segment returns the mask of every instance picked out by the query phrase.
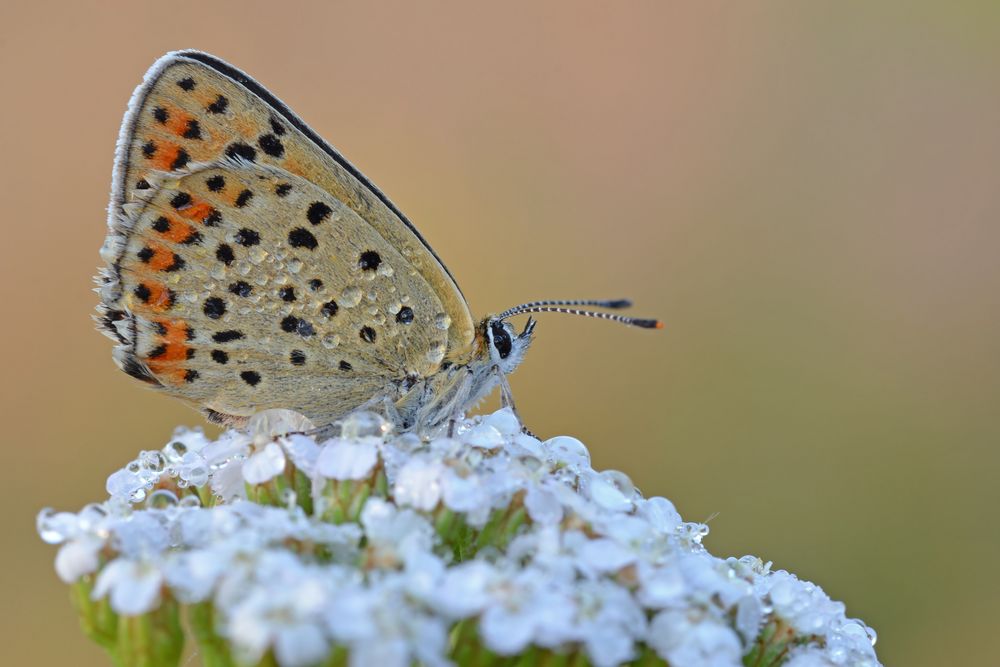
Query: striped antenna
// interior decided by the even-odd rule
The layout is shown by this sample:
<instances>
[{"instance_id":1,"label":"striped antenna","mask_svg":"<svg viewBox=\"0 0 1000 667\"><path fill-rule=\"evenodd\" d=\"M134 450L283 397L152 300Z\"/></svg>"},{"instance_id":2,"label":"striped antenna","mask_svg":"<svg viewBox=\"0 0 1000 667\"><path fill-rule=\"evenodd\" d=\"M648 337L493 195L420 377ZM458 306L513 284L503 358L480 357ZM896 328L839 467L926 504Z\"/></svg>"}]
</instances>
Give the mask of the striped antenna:
<instances>
[{"instance_id":1,"label":"striped antenna","mask_svg":"<svg viewBox=\"0 0 1000 667\"><path fill-rule=\"evenodd\" d=\"M586 306L590 306L614 309L620 309L632 307L632 302L627 299L617 299L615 300L544 300L525 303L510 309L499 315L498 319L502 320L517 313L524 312L524 308L532 308L546 306L567 306L571 307Z\"/></svg>"},{"instance_id":2,"label":"striped antenna","mask_svg":"<svg viewBox=\"0 0 1000 667\"><path fill-rule=\"evenodd\" d=\"M522 314L546 312L570 314L607 320L642 328L663 328L663 323L655 319L645 319L629 317L611 313L562 307L562 305L584 305L599 306L609 308L622 308L630 306L631 302L627 300L601 301L591 300L580 300L578 301L542 301L523 304L509 309L499 315L494 319L503 320Z\"/></svg>"}]
</instances>

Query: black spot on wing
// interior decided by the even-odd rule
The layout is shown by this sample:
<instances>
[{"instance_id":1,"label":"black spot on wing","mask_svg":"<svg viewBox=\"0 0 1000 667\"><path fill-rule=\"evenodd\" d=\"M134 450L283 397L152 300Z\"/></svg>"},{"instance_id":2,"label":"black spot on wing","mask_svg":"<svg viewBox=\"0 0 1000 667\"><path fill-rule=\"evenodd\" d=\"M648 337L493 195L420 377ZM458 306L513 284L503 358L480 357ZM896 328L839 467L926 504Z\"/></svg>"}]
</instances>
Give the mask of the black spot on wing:
<instances>
[{"instance_id":1,"label":"black spot on wing","mask_svg":"<svg viewBox=\"0 0 1000 667\"><path fill-rule=\"evenodd\" d=\"M325 202L313 202L307 210L306 216L310 223L317 225L326 220L332 212L332 210Z\"/></svg>"},{"instance_id":2,"label":"black spot on wing","mask_svg":"<svg viewBox=\"0 0 1000 667\"><path fill-rule=\"evenodd\" d=\"M230 145L226 150L226 154L231 158L240 158L252 162L256 160L256 150L251 146L245 143L239 142Z\"/></svg>"},{"instance_id":3,"label":"black spot on wing","mask_svg":"<svg viewBox=\"0 0 1000 667\"><path fill-rule=\"evenodd\" d=\"M314 250L318 246L318 242L316 238L311 232L304 228L297 228L290 231L288 235L288 242L291 247L300 248L306 248L310 250Z\"/></svg>"},{"instance_id":4,"label":"black spot on wing","mask_svg":"<svg viewBox=\"0 0 1000 667\"><path fill-rule=\"evenodd\" d=\"M225 343L244 338L244 334L240 331L236 330L226 330L214 333L212 336L212 341L219 343Z\"/></svg>"},{"instance_id":5,"label":"black spot on wing","mask_svg":"<svg viewBox=\"0 0 1000 667\"><path fill-rule=\"evenodd\" d=\"M258 144L263 151L268 155L276 158L280 158L284 155L285 149L278 137L273 134L266 134L260 136L258 139Z\"/></svg>"},{"instance_id":6,"label":"black spot on wing","mask_svg":"<svg viewBox=\"0 0 1000 667\"><path fill-rule=\"evenodd\" d=\"M240 208L245 207L249 202L253 196L253 192L248 189L243 189L237 197L235 201L235 205Z\"/></svg>"},{"instance_id":7,"label":"black spot on wing","mask_svg":"<svg viewBox=\"0 0 1000 667\"><path fill-rule=\"evenodd\" d=\"M226 304L220 297L208 297L203 304L203 311L206 316L212 319L220 319L226 312Z\"/></svg>"},{"instance_id":8,"label":"black spot on wing","mask_svg":"<svg viewBox=\"0 0 1000 667\"><path fill-rule=\"evenodd\" d=\"M216 251L216 258L228 266L234 261L235 257L231 246L227 244L220 244Z\"/></svg>"},{"instance_id":9,"label":"black spot on wing","mask_svg":"<svg viewBox=\"0 0 1000 667\"><path fill-rule=\"evenodd\" d=\"M218 192L222 190L225 186L225 180L223 176L219 175L214 175L206 180L206 185L209 190L213 192Z\"/></svg>"},{"instance_id":10,"label":"black spot on wing","mask_svg":"<svg viewBox=\"0 0 1000 667\"><path fill-rule=\"evenodd\" d=\"M252 387L257 385L261 381L261 377L259 373L255 371L244 371L239 374L242 380Z\"/></svg>"},{"instance_id":11,"label":"black spot on wing","mask_svg":"<svg viewBox=\"0 0 1000 667\"><path fill-rule=\"evenodd\" d=\"M218 114L225 112L228 106L228 99L222 95L218 95L216 99L205 108L209 113Z\"/></svg>"},{"instance_id":12,"label":"black spot on wing","mask_svg":"<svg viewBox=\"0 0 1000 667\"><path fill-rule=\"evenodd\" d=\"M244 281L238 281L229 285L228 290L235 295L246 298L252 294L252 286L248 283Z\"/></svg>"}]
</instances>

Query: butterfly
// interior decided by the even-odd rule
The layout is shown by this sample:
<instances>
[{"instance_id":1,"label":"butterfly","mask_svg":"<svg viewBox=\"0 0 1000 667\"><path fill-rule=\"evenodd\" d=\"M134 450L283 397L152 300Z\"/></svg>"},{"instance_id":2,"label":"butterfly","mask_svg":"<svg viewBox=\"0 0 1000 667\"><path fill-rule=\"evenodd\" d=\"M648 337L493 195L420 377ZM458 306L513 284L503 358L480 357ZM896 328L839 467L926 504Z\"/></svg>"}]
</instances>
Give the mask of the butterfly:
<instances>
[{"instance_id":1,"label":"butterfly","mask_svg":"<svg viewBox=\"0 0 1000 667\"><path fill-rule=\"evenodd\" d=\"M578 305L617 309L631 305L626 300L535 301L475 321L453 276L417 230L387 197L275 96L244 73L217 58L198 51L169 52L153 64L129 102L117 143L106 240L100 252L98 327L117 342L112 357L125 373L201 409L211 421L237 426L259 410L290 408L323 425L359 408L385 409L402 429L432 427L459 416L500 386L506 403L513 405L506 377L520 364L532 340L535 322L531 317L519 334L507 320L523 313L564 312L603 318L645 328L662 327L658 321L577 309Z\"/></svg>"}]
</instances>

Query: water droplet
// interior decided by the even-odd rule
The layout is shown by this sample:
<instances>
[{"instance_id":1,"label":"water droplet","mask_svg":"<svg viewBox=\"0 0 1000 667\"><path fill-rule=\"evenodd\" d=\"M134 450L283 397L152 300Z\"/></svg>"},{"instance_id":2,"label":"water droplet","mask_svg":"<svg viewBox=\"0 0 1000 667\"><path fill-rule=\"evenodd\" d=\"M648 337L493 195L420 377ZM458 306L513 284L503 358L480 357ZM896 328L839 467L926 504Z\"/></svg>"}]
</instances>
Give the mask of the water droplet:
<instances>
[{"instance_id":1,"label":"water droplet","mask_svg":"<svg viewBox=\"0 0 1000 667\"><path fill-rule=\"evenodd\" d=\"M374 289L368 291L366 295L366 299L370 302L374 303L378 297L378 293Z\"/></svg>"},{"instance_id":2,"label":"water droplet","mask_svg":"<svg viewBox=\"0 0 1000 667\"><path fill-rule=\"evenodd\" d=\"M248 256L250 260L253 264L259 264L267 258L269 254L262 246L258 245L251 248Z\"/></svg>"},{"instance_id":3,"label":"water droplet","mask_svg":"<svg viewBox=\"0 0 1000 667\"><path fill-rule=\"evenodd\" d=\"M201 506L200 498L196 495L186 495L180 499L179 504L180 508L197 508Z\"/></svg>"},{"instance_id":4,"label":"water droplet","mask_svg":"<svg viewBox=\"0 0 1000 667\"><path fill-rule=\"evenodd\" d=\"M394 270L390 264L383 262L377 270L378 275L385 277L392 277L394 274Z\"/></svg>"},{"instance_id":5,"label":"water droplet","mask_svg":"<svg viewBox=\"0 0 1000 667\"><path fill-rule=\"evenodd\" d=\"M403 295L399 298L402 304L406 304L410 303L411 299L409 295Z\"/></svg>"},{"instance_id":6,"label":"water droplet","mask_svg":"<svg viewBox=\"0 0 1000 667\"><path fill-rule=\"evenodd\" d=\"M165 466L166 461L164 455L158 451L145 451L140 454L139 461L144 469L154 472L161 472Z\"/></svg>"},{"instance_id":7,"label":"water droplet","mask_svg":"<svg viewBox=\"0 0 1000 667\"><path fill-rule=\"evenodd\" d=\"M146 507L153 509L166 509L178 505L178 498L173 492L167 489L158 489L149 495L146 501Z\"/></svg>"},{"instance_id":8,"label":"water droplet","mask_svg":"<svg viewBox=\"0 0 1000 667\"><path fill-rule=\"evenodd\" d=\"M451 317L444 313L438 313L435 317L434 323L437 328L441 330L446 330L450 327L451 323Z\"/></svg>"},{"instance_id":9,"label":"water droplet","mask_svg":"<svg viewBox=\"0 0 1000 667\"><path fill-rule=\"evenodd\" d=\"M36 528L43 541L50 544L58 544L73 536L77 532L78 524L76 515L66 512L56 513L52 508L46 508L39 513L36 522Z\"/></svg>"},{"instance_id":10,"label":"water droplet","mask_svg":"<svg viewBox=\"0 0 1000 667\"><path fill-rule=\"evenodd\" d=\"M337 304L343 307L353 307L360 303L362 292L358 286L347 286L342 292Z\"/></svg>"},{"instance_id":11,"label":"water droplet","mask_svg":"<svg viewBox=\"0 0 1000 667\"><path fill-rule=\"evenodd\" d=\"M287 268L291 273L296 274L300 272L303 267L303 263L300 259L296 258L291 258L287 264Z\"/></svg>"},{"instance_id":12,"label":"water droplet","mask_svg":"<svg viewBox=\"0 0 1000 667\"><path fill-rule=\"evenodd\" d=\"M340 339L339 335L335 334L328 334L322 338L321 342L324 348L328 349L332 349L336 347L339 343Z\"/></svg>"},{"instance_id":13,"label":"water droplet","mask_svg":"<svg viewBox=\"0 0 1000 667\"><path fill-rule=\"evenodd\" d=\"M631 498L636 491L634 485L628 475L618 470L608 469L598 475L605 481L609 483L618 490L621 494L627 498Z\"/></svg>"},{"instance_id":14,"label":"water droplet","mask_svg":"<svg viewBox=\"0 0 1000 667\"><path fill-rule=\"evenodd\" d=\"M347 415L341 422L341 437L347 439L355 439L368 436L383 437L390 431L391 425L382 417L376 413L368 411L359 411Z\"/></svg>"},{"instance_id":15,"label":"water droplet","mask_svg":"<svg viewBox=\"0 0 1000 667\"><path fill-rule=\"evenodd\" d=\"M211 277L217 280L221 280L225 278L226 274L225 265L221 263L213 264L213 267L210 272Z\"/></svg>"},{"instance_id":16,"label":"water droplet","mask_svg":"<svg viewBox=\"0 0 1000 667\"><path fill-rule=\"evenodd\" d=\"M245 276L250 273L252 269L252 265L246 261L243 260L236 262L235 267L236 272L241 275Z\"/></svg>"},{"instance_id":17,"label":"water droplet","mask_svg":"<svg viewBox=\"0 0 1000 667\"><path fill-rule=\"evenodd\" d=\"M174 463L180 462L183 457L188 451L188 447L183 442L177 441L173 441L164 447L163 451L167 461Z\"/></svg>"}]
</instances>

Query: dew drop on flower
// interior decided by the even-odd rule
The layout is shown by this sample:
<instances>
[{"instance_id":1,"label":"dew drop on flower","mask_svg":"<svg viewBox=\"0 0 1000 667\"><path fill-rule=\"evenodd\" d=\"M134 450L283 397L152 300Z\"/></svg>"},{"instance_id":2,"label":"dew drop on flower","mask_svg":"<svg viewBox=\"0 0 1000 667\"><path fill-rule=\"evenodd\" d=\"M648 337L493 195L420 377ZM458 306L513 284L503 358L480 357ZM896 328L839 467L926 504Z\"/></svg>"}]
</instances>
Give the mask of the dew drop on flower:
<instances>
[{"instance_id":1,"label":"dew drop on flower","mask_svg":"<svg viewBox=\"0 0 1000 667\"><path fill-rule=\"evenodd\" d=\"M143 500L146 494L143 488L144 483L140 477L132 469L132 463L128 467L117 471L108 477L106 484L106 490L113 498L125 499L131 502L137 502ZM137 463L134 467L138 470L139 467Z\"/></svg>"},{"instance_id":2,"label":"dew drop on flower","mask_svg":"<svg viewBox=\"0 0 1000 667\"><path fill-rule=\"evenodd\" d=\"M158 489L150 494L146 501L146 506L151 509L166 509L178 505L178 498L173 492L167 489Z\"/></svg>"},{"instance_id":3,"label":"dew drop on flower","mask_svg":"<svg viewBox=\"0 0 1000 667\"><path fill-rule=\"evenodd\" d=\"M49 507L39 512L36 522L36 528L43 541L52 544L58 544L75 535L79 527L76 515L66 512L57 513Z\"/></svg>"},{"instance_id":4,"label":"dew drop on flower","mask_svg":"<svg viewBox=\"0 0 1000 667\"><path fill-rule=\"evenodd\" d=\"M636 490L630 478L624 473L620 471L609 469L598 474L603 480L609 483L617 489L621 494L627 498L631 498Z\"/></svg>"},{"instance_id":5,"label":"dew drop on flower","mask_svg":"<svg viewBox=\"0 0 1000 667\"><path fill-rule=\"evenodd\" d=\"M158 473L164 469L165 465L165 457L160 451L143 451L140 456L139 461L142 467L147 470Z\"/></svg>"},{"instance_id":6,"label":"dew drop on flower","mask_svg":"<svg viewBox=\"0 0 1000 667\"><path fill-rule=\"evenodd\" d=\"M558 436L544 442L543 446L550 456L555 462L576 467L590 466L590 458L589 453L584 444L577 439L569 436Z\"/></svg>"},{"instance_id":7,"label":"dew drop on flower","mask_svg":"<svg viewBox=\"0 0 1000 667\"><path fill-rule=\"evenodd\" d=\"M391 425L379 414L369 411L357 411L348 415L341 420L341 437L348 439L354 439L372 436L382 438L390 431Z\"/></svg>"},{"instance_id":8,"label":"dew drop on flower","mask_svg":"<svg viewBox=\"0 0 1000 667\"><path fill-rule=\"evenodd\" d=\"M474 427L462 435L462 442L473 447L490 450L502 447L504 443L504 438L496 428L486 423L482 423Z\"/></svg>"},{"instance_id":9,"label":"dew drop on flower","mask_svg":"<svg viewBox=\"0 0 1000 667\"><path fill-rule=\"evenodd\" d=\"M209 476L209 467L207 462L203 456L197 452L188 452L183 458L181 462L178 466L178 473L180 480L188 484L196 486L201 486L208 482Z\"/></svg>"},{"instance_id":10,"label":"dew drop on flower","mask_svg":"<svg viewBox=\"0 0 1000 667\"><path fill-rule=\"evenodd\" d=\"M188 447L183 442L177 441L172 441L165 446L163 450L165 456L168 462L172 463L176 463L181 460L188 450Z\"/></svg>"}]
</instances>

